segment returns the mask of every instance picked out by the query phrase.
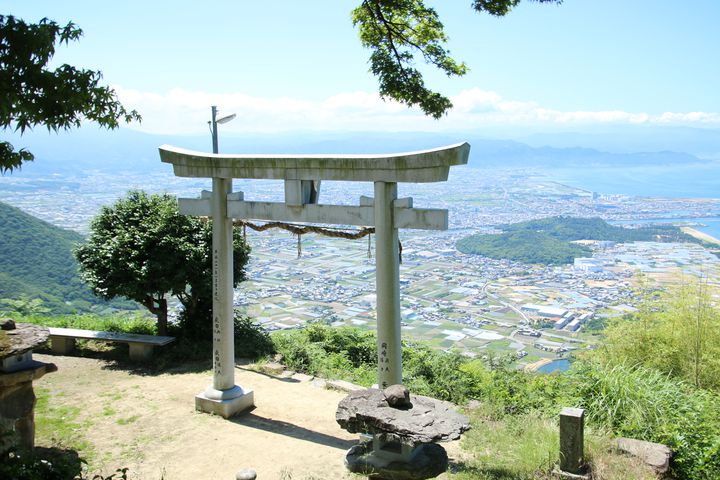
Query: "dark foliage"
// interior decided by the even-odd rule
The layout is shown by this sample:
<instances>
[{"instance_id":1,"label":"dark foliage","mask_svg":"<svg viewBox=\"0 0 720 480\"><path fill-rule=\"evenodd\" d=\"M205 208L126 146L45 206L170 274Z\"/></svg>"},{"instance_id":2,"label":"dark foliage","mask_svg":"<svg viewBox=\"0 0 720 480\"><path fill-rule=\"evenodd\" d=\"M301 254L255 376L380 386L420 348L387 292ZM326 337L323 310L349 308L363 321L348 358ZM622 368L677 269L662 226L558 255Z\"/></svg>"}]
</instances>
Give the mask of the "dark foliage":
<instances>
[{"instance_id":1,"label":"dark foliage","mask_svg":"<svg viewBox=\"0 0 720 480\"><path fill-rule=\"evenodd\" d=\"M452 107L451 101L445 96L426 87L422 73L414 66L416 56L448 76L463 76L468 70L467 66L451 57L445 46L448 38L435 10L426 6L423 0L364 0L352 13L353 24L358 27L362 45L371 50L370 61L370 71L378 78L381 97L393 99L411 106L417 105L426 114L438 119ZM476 0L471 4L474 10L497 16L504 16L514 7L519 4L520 0ZM562 3L562 0L530 0L540 3Z\"/></svg>"},{"instance_id":2,"label":"dark foliage","mask_svg":"<svg viewBox=\"0 0 720 480\"><path fill-rule=\"evenodd\" d=\"M140 120L139 114L133 110L129 112L120 104L111 88L100 85L101 73L64 64L54 69L47 68L55 53L55 45L78 40L82 35L82 30L71 22L64 26L45 18L35 24L27 23L10 15L0 15L0 129L14 128L22 133L38 125L45 126L50 132L78 127L83 119L96 122L103 127L113 129L118 127L120 121ZM34 158L31 152L24 149L17 150L9 142L0 142L0 172L11 171Z\"/></svg>"}]
</instances>

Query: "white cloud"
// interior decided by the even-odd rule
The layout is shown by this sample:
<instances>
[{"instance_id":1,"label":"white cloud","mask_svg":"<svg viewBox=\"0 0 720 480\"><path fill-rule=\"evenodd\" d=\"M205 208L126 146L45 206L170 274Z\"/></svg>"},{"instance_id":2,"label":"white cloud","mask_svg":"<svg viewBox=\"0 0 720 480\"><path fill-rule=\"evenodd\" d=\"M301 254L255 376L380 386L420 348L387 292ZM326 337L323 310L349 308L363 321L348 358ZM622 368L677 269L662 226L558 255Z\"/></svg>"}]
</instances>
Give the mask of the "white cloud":
<instances>
[{"instance_id":1,"label":"white cloud","mask_svg":"<svg viewBox=\"0 0 720 480\"><path fill-rule=\"evenodd\" d=\"M359 91L335 94L319 101L282 97L256 97L240 93L213 94L208 92L173 89L165 93L142 92L115 86L118 95L125 106L139 110L143 117L142 124L130 127L153 133L176 134L205 133L211 105L219 105L222 113L236 113L238 118L222 127L227 132L268 132L294 130L354 131L419 131L460 129L464 130L496 126L535 126L539 127L605 124L660 124L720 126L720 114L713 112L667 112L657 115L640 112L627 112L619 110L597 111L562 111L545 107L533 102L504 99L499 93L476 88L465 90L452 97L454 108L448 115L437 121L425 116L417 109L410 109L397 102L381 99L377 94Z\"/></svg>"}]
</instances>

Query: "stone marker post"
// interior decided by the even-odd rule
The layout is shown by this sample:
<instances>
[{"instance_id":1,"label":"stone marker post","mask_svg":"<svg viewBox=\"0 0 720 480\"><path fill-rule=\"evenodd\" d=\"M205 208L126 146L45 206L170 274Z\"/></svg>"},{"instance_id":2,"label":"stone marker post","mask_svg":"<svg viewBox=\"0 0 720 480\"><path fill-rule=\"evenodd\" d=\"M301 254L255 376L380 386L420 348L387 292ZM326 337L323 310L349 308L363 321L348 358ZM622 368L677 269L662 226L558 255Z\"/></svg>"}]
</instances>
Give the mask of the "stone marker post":
<instances>
[{"instance_id":1,"label":"stone marker post","mask_svg":"<svg viewBox=\"0 0 720 480\"><path fill-rule=\"evenodd\" d=\"M584 409L564 407L560 414L560 462L559 467L560 471L576 475L582 475L585 467L584 456Z\"/></svg>"},{"instance_id":2,"label":"stone marker post","mask_svg":"<svg viewBox=\"0 0 720 480\"><path fill-rule=\"evenodd\" d=\"M379 388L383 389L389 386L402 383L400 306L399 285L399 260L398 229L394 226L393 217L394 202L397 198L397 184L389 182L374 182L374 206L376 245L376 307L378 358L378 382Z\"/></svg>"}]
</instances>

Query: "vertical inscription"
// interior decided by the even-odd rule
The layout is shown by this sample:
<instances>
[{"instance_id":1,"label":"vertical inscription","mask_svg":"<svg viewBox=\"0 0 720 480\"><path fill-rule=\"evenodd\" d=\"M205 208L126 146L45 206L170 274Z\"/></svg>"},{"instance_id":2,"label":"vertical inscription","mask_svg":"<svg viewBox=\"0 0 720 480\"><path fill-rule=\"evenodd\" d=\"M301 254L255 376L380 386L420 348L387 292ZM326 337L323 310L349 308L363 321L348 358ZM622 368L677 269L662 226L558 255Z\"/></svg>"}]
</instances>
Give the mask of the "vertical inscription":
<instances>
[{"instance_id":1,"label":"vertical inscription","mask_svg":"<svg viewBox=\"0 0 720 480\"><path fill-rule=\"evenodd\" d=\"M222 375L223 370L220 355L221 323L220 315L218 313L218 309L214 304L213 311L213 340L214 346L213 361L214 371L215 375ZM213 254L213 293L214 303L217 305L220 300L219 264L219 260L220 254L218 249L214 247Z\"/></svg>"},{"instance_id":2,"label":"vertical inscription","mask_svg":"<svg viewBox=\"0 0 720 480\"><path fill-rule=\"evenodd\" d=\"M218 249L214 247L213 254L213 295L215 300L218 301L220 300L219 285L219 260L220 254Z\"/></svg>"},{"instance_id":3,"label":"vertical inscription","mask_svg":"<svg viewBox=\"0 0 720 480\"><path fill-rule=\"evenodd\" d=\"M387 343L382 341L381 348L379 354L379 358L378 362L379 372L380 377L382 378L384 372L388 372L389 370L390 360L387 353ZM388 385L386 381L382 381L382 388L387 388Z\"/></svg>"}]
</instances>

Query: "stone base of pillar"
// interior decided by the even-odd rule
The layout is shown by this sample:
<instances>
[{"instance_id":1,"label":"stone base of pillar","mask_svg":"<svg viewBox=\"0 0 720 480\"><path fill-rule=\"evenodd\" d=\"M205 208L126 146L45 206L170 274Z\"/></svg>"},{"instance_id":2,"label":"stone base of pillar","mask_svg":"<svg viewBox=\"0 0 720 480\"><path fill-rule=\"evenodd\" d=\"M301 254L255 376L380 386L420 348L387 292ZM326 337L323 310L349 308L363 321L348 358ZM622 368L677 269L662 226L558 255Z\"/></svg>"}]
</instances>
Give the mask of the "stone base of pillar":
<instances>
[{"instance_id":1,"label":"stone base of pillar","mask_svg":"<svg viewBox=\"0 0 720 480\"><path fill-rule=\"evenodd\" d=\"M205 391L199 394L195 398L195 410L218 415L224 418L229 418L251 409L255 407L254 400L254 392L251 390L245 390L237 385L230 389L222 391L216 390L210 387Z\"/></svg>"},{"instance_id":2,"label":"stone base of pillar","mask_svg":"<svg viewBox=\"0 0 720 480\"><path fill-rule=\"evenodd\" d=\"M552 475L557 478L573 480L590 480L591 476L590 473L572 473L560 470L557 466L552 470Z\"/></svg>"},{"instance_id":3,"label":"stone base of pillar","mask_svg":"<svg viewBox=\"0 0 720 480\"><path fill-rule=\"evenodd\" d=\"M402 445L397 445L396 451L386 448L392 444L380 445L380 451L374 447L378 444L377 441L371 441L354 446L347 453L345 459L345 466L349 471L357 474L366 475L374 479L423 480L437 477L448 469L448 457L444 448L436 444L422 444L410 449L403 449Z\"/></svg>"}]
</instances>

